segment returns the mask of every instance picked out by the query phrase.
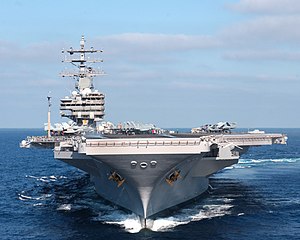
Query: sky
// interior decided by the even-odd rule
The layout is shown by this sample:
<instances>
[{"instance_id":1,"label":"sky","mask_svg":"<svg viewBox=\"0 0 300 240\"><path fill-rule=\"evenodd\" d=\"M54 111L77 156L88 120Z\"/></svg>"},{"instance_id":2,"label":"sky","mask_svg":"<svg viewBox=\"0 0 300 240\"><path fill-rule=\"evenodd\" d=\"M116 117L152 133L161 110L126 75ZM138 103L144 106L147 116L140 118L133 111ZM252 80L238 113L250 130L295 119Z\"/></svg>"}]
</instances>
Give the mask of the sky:
<instances>
[{"instance_id":1,"label":"sky","mask_svg":"<svg viewBox=\"0 0 300 240\"><path fill-rule=\"evenodd\" d=\"M238 127L255 128L262 127L300 127L300 0L184 0L154 0L150 1L126 0L87 0L83 1L73 0L0 0L0 79L1 83L0 106L1 111L0 128L42 128L47 119L48 104L47 95L51 90L52 102L51 112L52 122L68 121L59 117L59 100L74 90L74 80L70 78L61 78L59 74L66 69L75 70L72 66L62 62L61 49L78 48L81 35L85 36L87 47L104 50L100 57L104 60L100 67L106 74L94 80L94 87L105 94L106 104L105 120L115 123L129 121L153 123L162 128L175 127L197 127L204 124L222 121L237 122Z\"/></svg>"}]
</instances>

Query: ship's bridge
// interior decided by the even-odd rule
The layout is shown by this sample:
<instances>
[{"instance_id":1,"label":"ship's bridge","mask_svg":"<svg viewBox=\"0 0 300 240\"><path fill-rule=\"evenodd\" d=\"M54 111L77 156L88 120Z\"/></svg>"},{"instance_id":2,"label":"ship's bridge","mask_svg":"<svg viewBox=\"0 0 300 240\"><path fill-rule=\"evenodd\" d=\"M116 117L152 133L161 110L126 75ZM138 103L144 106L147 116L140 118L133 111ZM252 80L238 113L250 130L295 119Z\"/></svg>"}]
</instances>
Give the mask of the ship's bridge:
<instances>
[{"instance_id":1,"label":"ship's bridge","mask_svg":"<svg viewBox=\"0 0 300 240\"><path fill-rule=\"evenodd\" d=\"M74 91L71 97L67 98L61 99L60 107L61 115L62 117L66 117L71 119L79 125L93 125L97 121L101 120L104 116L105 104L105 98L104 94L97 91L91 92L83 92L79 93Z\"/></svg>"}]
</instances>

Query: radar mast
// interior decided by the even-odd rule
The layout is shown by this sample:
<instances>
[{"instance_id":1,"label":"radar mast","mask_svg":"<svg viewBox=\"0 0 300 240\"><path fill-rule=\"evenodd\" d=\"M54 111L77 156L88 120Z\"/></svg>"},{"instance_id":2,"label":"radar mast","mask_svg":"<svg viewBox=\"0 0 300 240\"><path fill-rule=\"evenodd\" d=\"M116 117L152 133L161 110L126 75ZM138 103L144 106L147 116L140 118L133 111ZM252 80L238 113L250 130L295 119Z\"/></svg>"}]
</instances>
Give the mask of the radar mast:
<instances>
[{"instance_id":1,"label":"radar mast","mask_svg":"<svg viewBox=\"0 0 300 240\"><path fill-rule=\"evenodd\" d=\"M63 77L70 77L77 78L77 82L75 86L78 91L80 92L84 90L85 88L94 89L93 82L93 78L102 75L104 75L104 72L100 70L95 69L88 65L89 64L90 64L102 62L104 61L100 59L94 59L92 60L88 58L86 58L86 54L88 53L92 54L93 53L101 53L104 51L100 50L96 50L92 47L89 49L85 49L85 40L83 35L81 38L80 45L80 49L78 50L72 48L71 46L69 50L62 50L62 53L67 53L71 56L75 54L75 58L68 59L66 56L62 62L67 62L72 64L80 70L75 72L68 71L70 72L64 72L60 75Z\"/></svg>"},{"instance_id":2,"label":"radar mast","mask_svg":"<svg viewBox=\"0 0 300 240\"><path fill-rule=\"evenodd\" d=\"M93 78L101 75L105 75L103 71L93 68L91 64L103 62L103 60L97 59L91 59L86 55L96 53L102 53L102 50L97 50L92 47L89 49L85 49L85 39L82 35L80 42L80 49L73 49L71 46L69 50L62 50L62 52L65 56L63 62L68 62L77 67L77 71L68 71L61 73L61 77L71 77L76 79L75 87L75 91L72 92L72 95L61 100L60 108L62 117L66 117L74 121L78 126L82 126L95 127L98 121L103 120L104 114L104 99L105 97L103 93L98 92L98 90L94 90ZM70 55L70 58L67 58L66 55Z\"/></svg>"}]
</instances>

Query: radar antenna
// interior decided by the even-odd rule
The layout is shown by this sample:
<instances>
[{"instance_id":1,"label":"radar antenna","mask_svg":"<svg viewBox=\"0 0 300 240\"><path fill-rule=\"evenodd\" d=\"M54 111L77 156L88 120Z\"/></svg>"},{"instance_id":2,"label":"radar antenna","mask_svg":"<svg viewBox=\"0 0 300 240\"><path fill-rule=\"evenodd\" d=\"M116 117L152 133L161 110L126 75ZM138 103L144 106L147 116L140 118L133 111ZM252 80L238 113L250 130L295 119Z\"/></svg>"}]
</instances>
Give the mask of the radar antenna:
<instances>
[{"instance_id":1,"label":"radar antenna","mask_svg":"<svg viewBox=\"0 0 300 240\"><path fill-rule=\"evenodd\" d=\"M84 90L85 88L94 89L93 82L93 77L96 77L100 75L104 75L104 72L100 70L96 69L94 69L90 64L102 62L104 61L101 59L95 59L91 60L86 58L86 53L101 53L104 51L100 50L96 50L92 47L89 49L85 49L85 40L83 35L82 35L80 43L80 49L78 50L72 48L71 46L69 50L62 50L63 54L76 55L74 58L68 59L66 55L65 55L64 60L61 61L70 63L75 66L80 70L71 72L70 71L61 73L62 78L63 77L70 77L77 78L77 82L75 86L78 91L80 92Z\"/></svg>"}]
</instances>

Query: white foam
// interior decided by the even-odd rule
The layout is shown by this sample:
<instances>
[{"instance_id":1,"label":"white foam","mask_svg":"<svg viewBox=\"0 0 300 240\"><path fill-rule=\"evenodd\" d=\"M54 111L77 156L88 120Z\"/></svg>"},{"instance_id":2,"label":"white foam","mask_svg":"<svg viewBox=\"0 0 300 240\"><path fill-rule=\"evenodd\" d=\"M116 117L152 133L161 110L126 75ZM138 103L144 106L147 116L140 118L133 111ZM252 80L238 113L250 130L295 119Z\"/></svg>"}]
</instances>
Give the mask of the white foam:
<instances>
[{"instance_id":1,"label":"white foam","mask_svg":"<svg viewBox=\"0 0 300 240\"><path fill-rule=\"evenodd\" d=\"M48 182L52 181L53 182L58 180L59 179L65 179L68 177L62 176L53 176L55 175L48 176L44 176L38 177L31 175L26 175L26 178L32 178L38 180L36 181Z\"/></svg>"},{"instance_id":2,"label":"white foam","mask_svg":"<svg viewBox=\"0 0 300 240\"><path fill-rule=\"evenodd\" d=\"M194 209L187 209L184 211L171 217L166 218L162 218L154 220L152 228L149 228L153 231L158 231L156 232L165 231L169 231L180 225L184 225L190 223L190 222L199 221L206 219L210 219L216 217L224 216L225 215L230 214L230 210L233 206L234 205L225 204L219 205L215 204L217 205L204 205L200 210L196 208Z\"/></svg>"},{"instance_id":3,"label":"white foam","mask_svg":"<svg viewBox=\"0 0 300 240\"><path fill-rule=\"evenodd\" d=\"M42 195L38 197L28 196L24 195L24 192L23 190L22 192L23 194L17 194L19 195L19 199L23 201L30 200L46 200L46 199L51 197L53 195L51 194L42 194Z\"/></svg>"},{"instance_id":4,"label":"white foam","mask_svg":"<svg viewBox=\"0 0 300 240\"><path fill-rule=\"evenodd\" d=\"M240 159L238 164L235 166L239 166L249 164L255 164L272 163L296 163L296 162L300 161L300 158L283 158L279 159Z\"/></svg>"},{"instance_id":5,"label":"white foam","mask_svg":"<svg viewBox=\"0 0 300 240\"><path fill-rule=\"evenodd\" d=\"M224 198L222 199L224 203L229 203L233 201L235 199L229 198Z\"/></svg>"},{"instance_id":6,"label":"white foam","mask_svg":"<svg viewBox=\"0 0 300 240\"><path fill-rule=\"evenodd\" d=\"M34 198L32 199L39 200L46 200L46 199L51 197L53 195L51 194L44 194L39 197Z\"/></svg>"},{"instance_id":7,"label":"white foam","mask_svg":"<svg viewBox=\"0 0 300 240\"><path fill-rule=\"evenodd\" d=\"M233 205L226 204L222 205L209 205L203 206L204 209L202 210L197 214L191 217L193 221L198 221L204 219L211 219L211 218L223 216L227 214L231 214L229 210L233 207Z\"/></svg>"},{"instance_id":8,"label":"white foam","mask_svg":"<svg viewBox=\"0 0 300 240\"><path fill-rule=\"evenodd\" d=\"M137 216L137 218L131 218L125 219L119 222L107 222L105 223L119 225L125 229L125 231L129 232L130 233L136 233L140 232L142 228L141 225L140 220Z\"/></svg>"},{"instance_id":9,"label":"white foam","mask_svg":"<svg viewBox=\"0 0 300 240\"><path fill-rule=\"evenodd\" d=\"M151 231L160 232L172 231L175 227L187 224L191 222L198 221L205 219L209 219L226 215L231 214L230 209L234 206L229 204L233 199L229 198L224 198L217 200L217 204L197 205L191 208L184 208L174 215L169 217L164 217L153 220L147 220L147 228L151 230ZM107 224L112 224L117 225L121 227L126 231L130 233L136 233L142 230L142 228L139 216L132 214L127 214L120 210L114 209L116 210L99 213L100 214L92 219L95 221L99 221L103 222Z\"/></svg>"},{"instance_id":10,"label":"white foam","mask_svg":"<svg viewBox=\"0 0 300 240\"><path fill-rule=\"evenodd\" d=\"M64 204L60 205L57 209L59 211L70 211L72 207L71 204Z\"/></svg>"},{"instance_id":11,"label":"white foam","mask_svg":"<svg viewBox=\"0 0 300 240\"><path fill-rule=\"evenodd\" d=\"M234 206L227 203L233 200L231 199L222 199L224 203L220 204L212 204L201 206L198 205L193 208L189 208L183 209L178 213L170 217L160 218L153 220L147 220L147 226L151 231L158 232L162 232L171 231L178 226L187 224L191 222L200 221L204 219L209 219L226 215L231 213L230 209ZM137 215L133 214L126 214L123 212L117 210L111 213L101 214L96 218L93 219L97 221L102 221L107 224L113 224L118 225L126 231L130 233L136 233L142 230L140 219Z\"/></svg>"},{"instance_id":12,"label":"white foam","mask_svg":"<svg viewBox=\"0 0 300 240\"><path fill-rule=\"evenodd\" d=\"M46 182L50 182L50 180L48 180L48 177L44 176L37 179L39 181Z\"/></svg>"},{"instance_id":13,"label":"white foam","mask_svg":"<svg viewBox=\"0 0 300 240\"><path fill-rule=\"evenodd\" d=\"M246 163L240 163L224 168L223 171L225 170L226 172L226 170L237 169L242 169L251 168L251 166L247 165L244 164Z\"/></svg>"},{"instance_id":14,"label":"white foam","mask_svg":"<svg viewBox=\"0 0 300 240\"><path fill-rule=\"evenodd\" d=\"M27 175L24 177L28 178L32 178L36 179L39 178L31 175Z\"/></svg>"},{"instance_id":15,"label":"white foam","mask_svg":"<svg viewBox=\"0 0 300 240\"><path fill-rule=\"evenodd\" d=\"M224 170L229 170L234 168L234 166L228 166L230 167L225 167Z\"/></svg>"},{"instance_id":16,"label":"white foam","mask_svg":"<svg viewBox=\"0 0 300 240\"><path fill-rule=\"evenodd\" d=\"M21 194L19 194L19 200L25 201L28 200L32 199L32 197Z\"/></svg>"},{"instance_id":17,"label":"white foam","mask_svg":"<svg viewBox=\"0 0 300 240\"><path fill-rule=\"evenodd\" d=\"M33 204L33 206L42 206L44 204L40 203L35 203L37 204Z\"/></svg>"},{"instance_id":18,"label":"white foam","mask_svg":"<svg viewBox=\"0 0 300 240\"><path fill-rule=\"evenodd\" d=\"M57 179L57 177L52 175L52 176L49 177L49 180L52 181L56 181Z\"/></svg>"},{"instance_id":19,"label":"white foam","mask_svg":"<svg viewBox=\"0 0 300 240\"><path fill-rule=\"evenodd\" d=\"M192 221L190 219L182 218L181 220L181 218L177 216L178 217L172 217L157 219L153 221L153 224L151 228L150 228L152 231L159 232L169 231L180 225L185 225Z\"/></svg>"},{"instance_id":20,"label":"white foam","mask_svg":"<svg viewBox=\"0 0 300 240\"><path fill-rule=\"evenodd\" d=\"M233 168L238 169L242 169L251 168L251 166L244 166L237 164L233 166L235 167Z\"/></svg>"},{"instance_id":21,"label":"white foam","mask_svg":"<svg viewBox=\"0 0 300 240\"><path fill-rule=\"evenodd\" d=\"M136 215L132 213L133 214L126 214L125 212L117 210L112 211L104 213L98 213L100 214L96 217L92 219L95 221L100 221L109 224L117 225L121 227L126 231L130 233L135 233L139 232L142 228L140 221L140 218Z\"/></svg>"}]
</instances>

